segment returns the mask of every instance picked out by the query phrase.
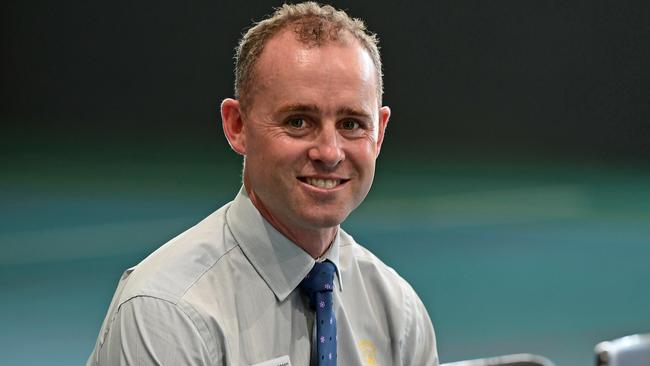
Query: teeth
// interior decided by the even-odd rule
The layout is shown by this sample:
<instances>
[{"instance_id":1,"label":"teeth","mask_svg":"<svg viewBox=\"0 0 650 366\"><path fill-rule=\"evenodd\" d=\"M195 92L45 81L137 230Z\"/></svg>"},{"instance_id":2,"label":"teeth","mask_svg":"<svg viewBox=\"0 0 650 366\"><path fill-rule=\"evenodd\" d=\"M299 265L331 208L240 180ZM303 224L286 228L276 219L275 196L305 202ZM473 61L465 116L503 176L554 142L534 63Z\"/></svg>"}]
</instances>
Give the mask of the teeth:
<instances>
[{"instance_id":1,"label":"teeth","mask_svg":"<svg viewBox=\"0 0 650 366\"><path fill-rule=\"evenodd\" d=\"M316 187L323 188L328 188L326 189L332 188L340 184L340 180L336 179L324 179L306 178L306 182L311 185Z\"/></svg>"}]
</instances>

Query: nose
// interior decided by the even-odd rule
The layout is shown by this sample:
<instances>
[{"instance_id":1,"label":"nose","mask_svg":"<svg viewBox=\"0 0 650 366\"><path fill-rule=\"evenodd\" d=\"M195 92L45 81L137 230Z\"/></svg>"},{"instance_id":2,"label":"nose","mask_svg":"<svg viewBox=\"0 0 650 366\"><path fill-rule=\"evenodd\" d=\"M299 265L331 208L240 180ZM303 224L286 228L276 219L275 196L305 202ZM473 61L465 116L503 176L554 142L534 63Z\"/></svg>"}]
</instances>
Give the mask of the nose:
<instances>
[{"instance_id":1,"label":"nose","mask_svg":"<svg viewBox=\"0 0 650 366\"><path fill-rule=\"evenodd\" d=\"M320 129L316 139L314 141L314 145L309 149L308 153L309 159L319 163L328 168L335 168L339 163L345 159L345 155L341 144L340 137L335 127L326 126Z\"/></svg>"}]
</instances>

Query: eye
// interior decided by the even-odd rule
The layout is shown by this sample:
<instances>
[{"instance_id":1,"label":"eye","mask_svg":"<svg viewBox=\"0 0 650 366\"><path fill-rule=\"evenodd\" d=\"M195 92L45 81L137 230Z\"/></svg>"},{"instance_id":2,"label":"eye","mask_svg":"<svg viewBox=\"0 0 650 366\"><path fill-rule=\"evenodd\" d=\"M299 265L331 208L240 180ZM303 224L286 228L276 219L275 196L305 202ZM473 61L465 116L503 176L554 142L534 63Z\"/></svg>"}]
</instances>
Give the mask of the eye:
<instances>
[{"instance_id":1,"label":"eye","mask_svg":"<svg viewBox=\"0 0 650 366\"><path fill-rule=\"evenodd\" d=\"M359 122L354 120L345 120L341 123L341 127L346 130L354 130L359 128L360 126Z\"/></svg>"},{"instance_id":2,"label":"eye","mask_svg":"<svg viewBox=\"0 0 650 366\"><path fill-rule=\"evenodd\" d=\"M287 119L287 123L290 127L298 129L304 128L306 124L306 122L304 118L292 118L288 120Z\"/></svg>"}]
</instances>

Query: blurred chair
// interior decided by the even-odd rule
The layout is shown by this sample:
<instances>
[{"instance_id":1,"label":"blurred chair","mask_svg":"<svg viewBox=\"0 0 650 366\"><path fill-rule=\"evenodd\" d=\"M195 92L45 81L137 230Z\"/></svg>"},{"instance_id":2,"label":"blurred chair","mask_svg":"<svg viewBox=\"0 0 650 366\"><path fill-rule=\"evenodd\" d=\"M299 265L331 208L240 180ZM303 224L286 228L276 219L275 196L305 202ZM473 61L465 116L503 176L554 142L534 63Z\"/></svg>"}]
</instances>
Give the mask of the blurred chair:
<instances>
[{"instance_id":1,"label":"blurred chair","mask_svg":"<svg viewBox=\"0 0 650 366\"><path fill-rule=\"evenodd\" d=\"M513 354L511 355L507 355L495 357L470 360L461 361L441 364L440 366L555 366L553 362L542 356L531 354Z\"/></svg>"},{"instance_id":2,"label":"blurred chair","mask_svg":"<svg viewBox=\"0 0 650 366\"><path fill-rule=\"evenodd\" d=\"M636 334L609 341L601 342L596 345L594 350L596 354L596 366L650 366L650 334Z\"/></svg>"}]
</instances>

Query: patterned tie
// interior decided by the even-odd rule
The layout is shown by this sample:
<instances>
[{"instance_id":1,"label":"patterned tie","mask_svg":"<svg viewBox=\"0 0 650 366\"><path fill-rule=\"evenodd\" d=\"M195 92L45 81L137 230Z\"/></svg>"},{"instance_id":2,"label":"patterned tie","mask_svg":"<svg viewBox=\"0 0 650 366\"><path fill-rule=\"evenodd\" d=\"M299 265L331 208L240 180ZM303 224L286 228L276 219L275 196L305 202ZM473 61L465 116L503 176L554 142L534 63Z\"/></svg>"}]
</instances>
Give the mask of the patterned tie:
<instances>
[{"instance_id":1,"label":"patterned tie","mask_svg":"<svg viewBox=\"0 0 650 366\"><path fill-rule=\"evenodd\" d=\"M318 365L336 365L336 360L337 356L336 351L337 347L336 328L336 321L333 309L333 280L336 269L335 265L329 261L325 261L316 263L310 272L300 284L301 289L309 296L311 308L316 310L316 316L317 328L316 333Z\"/></svg>"}]
</instances>

